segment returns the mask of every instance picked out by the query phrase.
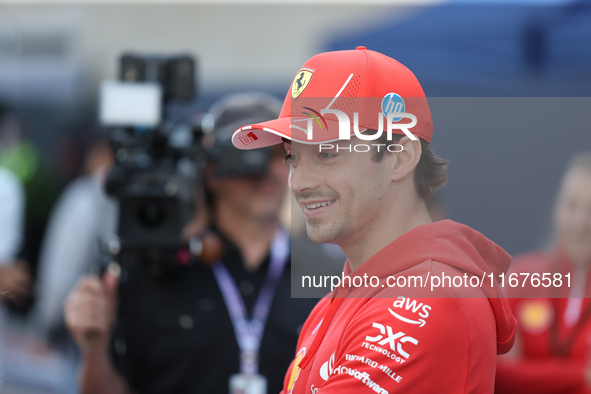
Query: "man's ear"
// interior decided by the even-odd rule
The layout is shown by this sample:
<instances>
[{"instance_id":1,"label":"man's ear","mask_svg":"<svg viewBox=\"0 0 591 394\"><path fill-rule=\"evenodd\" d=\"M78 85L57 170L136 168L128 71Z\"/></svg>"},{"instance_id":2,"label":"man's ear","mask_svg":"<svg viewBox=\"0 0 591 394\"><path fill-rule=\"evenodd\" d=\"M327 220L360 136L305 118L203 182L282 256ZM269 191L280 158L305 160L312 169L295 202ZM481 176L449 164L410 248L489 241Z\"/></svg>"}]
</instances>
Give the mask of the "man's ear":
<instances>
[{"instance_id":1,"label":"man's ear","mask_svg":"<svg viewBox=\"0 0 591 394\"><path fill-rule=\"evenodd\" d=\"M391 154L395 159L392 169L392 180L398 181L411 174L418 164L422 151L420 140L412 140L407 136L403 136L397 143L396 149L398 152Z\"/></svg>"}]
</instances>

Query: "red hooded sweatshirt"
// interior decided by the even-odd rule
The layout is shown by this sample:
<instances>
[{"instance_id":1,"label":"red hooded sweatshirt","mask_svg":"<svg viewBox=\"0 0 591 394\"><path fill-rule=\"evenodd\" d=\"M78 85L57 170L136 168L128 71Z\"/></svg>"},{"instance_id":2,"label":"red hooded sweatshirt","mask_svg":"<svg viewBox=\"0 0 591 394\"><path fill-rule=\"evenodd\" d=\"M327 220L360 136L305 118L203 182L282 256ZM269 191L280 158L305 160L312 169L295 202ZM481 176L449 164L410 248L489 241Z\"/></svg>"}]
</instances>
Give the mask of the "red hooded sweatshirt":
<instances>
[{"instance_id":1,"label":"red hooded sweatshirt","mask_svg":"<svg viewBox=\"0 0 591 394\"><path fill-rule=\"evenodd\" d=\"M283 394L378 393L493 393L496 355L507 352L513 344L516 323L502 292L496 284L491 288L489 274L498 275L508 269L512 258L501 248L478 232L464 225L447 220L420 226L402 235L377 253L353 272L345 262L344 274L352 277L377 276L380 282L366 287L351 287L347 281L318 303L305 323L299 338L296 356L285 377ZM431 276L463 276L485 278L482 287L439 287L434 289L413 287L387 287L388 277L422 277L428 284Z\"/></svg>"}]
</instances>

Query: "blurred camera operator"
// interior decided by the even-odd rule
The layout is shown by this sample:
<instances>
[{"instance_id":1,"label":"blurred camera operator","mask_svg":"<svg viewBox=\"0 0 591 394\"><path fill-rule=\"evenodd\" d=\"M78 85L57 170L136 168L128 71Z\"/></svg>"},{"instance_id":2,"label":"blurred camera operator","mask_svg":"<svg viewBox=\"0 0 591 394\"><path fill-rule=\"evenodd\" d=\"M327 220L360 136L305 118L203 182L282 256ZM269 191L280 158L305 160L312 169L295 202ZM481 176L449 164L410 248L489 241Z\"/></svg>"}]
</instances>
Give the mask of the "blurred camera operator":
<instances>
[{"instance_id":1,"label":"blurred camera operator","mask_svg":"<svg viewBox=\"0 0 591 394\"><path fill-rule=\"evenodd\" d=\"M233 131L241 125L276 118L281 104L276 99L260 93L245 93L227 97L212 106L209 116L215 118L215 138L204 176L208 221L204 220L204 209L196 209L194 220L186 226L183 237L187 240L207 230L217 236L223 247L222 257L210 266L199 262L180 265L173 272L161 277L153 277L145 264L137 264L119 281L116 270L107 270L102 279L84 278L70 294L65 305L65 323L82 352L81 393L227 393L231 380L237 389L252 383L264 392L265 380L268 392L280 392L284 374L291 361L300 328L315 303L313 299L291 299L289 234L278 223L279 210L286 193L288 168L283 162L284 153L281 146L266 151L263 156L252 155L241 158L242 163L231 163L237 156L230 139ZM261 158L267 161L258 175L249 170Z\"/></svg>"}]
</instances>

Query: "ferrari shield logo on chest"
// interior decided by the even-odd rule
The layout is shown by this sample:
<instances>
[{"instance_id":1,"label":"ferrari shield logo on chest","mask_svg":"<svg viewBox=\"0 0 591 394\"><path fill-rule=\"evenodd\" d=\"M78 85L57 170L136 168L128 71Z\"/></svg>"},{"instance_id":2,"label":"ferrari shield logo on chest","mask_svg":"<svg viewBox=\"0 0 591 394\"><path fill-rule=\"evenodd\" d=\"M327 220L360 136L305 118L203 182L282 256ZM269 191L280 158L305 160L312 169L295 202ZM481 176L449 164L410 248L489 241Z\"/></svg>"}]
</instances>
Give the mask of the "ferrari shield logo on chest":
<instances>
[{"instance_id":1,"label":"ferrari shield logo on chest","mask_svg":"<svg viewBox=\"0 0 591 394\"><path fill-rule=\"evenodd\" d=\"M314 71L310 69L302 68L296 75L292 84L291 92L291 96L293 100L299 97L309 84L309 83L312 78Z\"/></svg>"}]
</instances>

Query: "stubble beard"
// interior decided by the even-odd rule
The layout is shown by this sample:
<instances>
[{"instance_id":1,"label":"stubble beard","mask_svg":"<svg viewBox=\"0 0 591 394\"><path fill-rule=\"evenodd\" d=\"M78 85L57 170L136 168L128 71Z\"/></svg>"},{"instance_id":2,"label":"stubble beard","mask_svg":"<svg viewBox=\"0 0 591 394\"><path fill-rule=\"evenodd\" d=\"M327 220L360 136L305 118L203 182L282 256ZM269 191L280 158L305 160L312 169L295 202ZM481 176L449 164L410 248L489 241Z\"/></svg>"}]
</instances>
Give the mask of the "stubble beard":
<instances>
[{"instance_id":1,"label":"stubble beard","mask_svg":"<svg viewBox=\"0 0 591 394\"><path fill-rule=\"evenodd\" d=\"M347 234L349 233L350 227L344 218L341 218L337 221L329 222L325 219L313 218L306 219L306 225L308 237L315 243L325 243L340 244L343 240L347 238Z\"/></svg>"},{"instance_id":2,"label":"stubble beard","mask_svg":"<svg viewBox=\"0 0 591 394\"><path fill-rule=\"evenodd\" d=\"M338 244L338 240L348 231L348 226L347 219L338 214L338 212L333 212L331 216L337 216L336 220L331 217L311 218L306 217L306 228L308 237L315 243L331 243ZM311 192L304 195L299 195L295 198L299 202L303 198L311 199L314 198L331 200L335 200L334 206L340 202L340 196L335 192L329 193ZM303 206L300 207L304 210Z\"/></svg>"}]
</instances>

